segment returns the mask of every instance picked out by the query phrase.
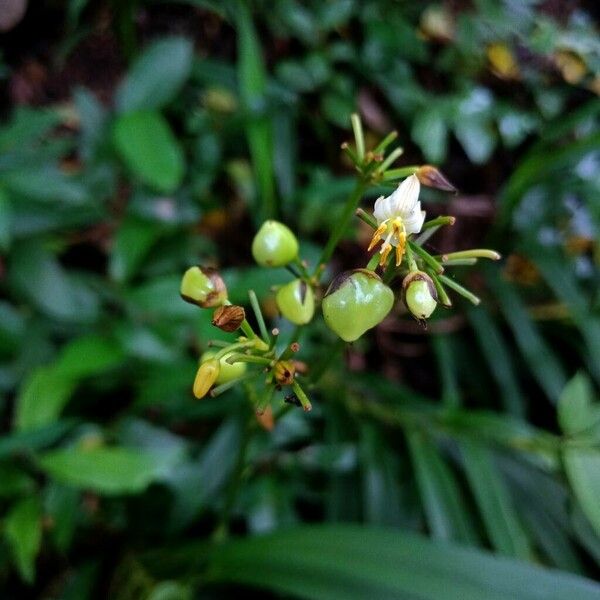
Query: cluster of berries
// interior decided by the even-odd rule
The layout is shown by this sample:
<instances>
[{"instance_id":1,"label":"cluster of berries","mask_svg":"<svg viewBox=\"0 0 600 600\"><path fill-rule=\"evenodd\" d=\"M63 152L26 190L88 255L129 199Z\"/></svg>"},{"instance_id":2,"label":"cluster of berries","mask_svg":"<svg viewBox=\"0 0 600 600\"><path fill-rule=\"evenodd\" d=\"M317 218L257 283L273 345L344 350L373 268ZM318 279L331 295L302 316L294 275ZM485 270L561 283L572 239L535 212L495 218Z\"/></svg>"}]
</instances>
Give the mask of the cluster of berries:
<instances>
[{"instance_id":1,"label":"cluster of berries","mask_svg":"<svg viewBox=\"0 0 600 600\"><path fill-rule=\"evenodd\" d=\"M475 249L432 256L422 245L441 227L455 224L454 216L440 216L427 221L419 199L421 184L447 191L456 191L438 169L429 165L387 169L402 150L397 148L384 158L385 149L395 137L395 133L388 135L373 151L365 152L360 120L355 116L353 122L357 149L342 145L360 175L356 191L346 204L343 218L331 235L319 262L312 272L300 257L297 236L284 224L272 219L264 222L253 239L252 252L255 262L264 267L286 267L294 276L293 280L277 289L275 299L279 312L285 319L298 326L306 325L313 319L326 264L353 213L374 230L367 252L379 248L364 267L341 273L334 278L320 301L325 324L344 341L353 342L382 321L392 310L396 298L392 286L395 279L401 278L401 298L411 315L424 326L439 304L446 307L452 306L447 287L477 305L480 299L444 273L446 268L474 264L481 258L500 259L499 253L486 249ZM257 413L267 409L274 389L290 386L291 392L285 399L310 410L310 402L300 383L305 365L291 358L300 348L296 341L281 349L277 349L277 330L268 331L255 294L250 290L250 301L260 332L256 334L245 318L244 307L229 304L225 283L215 271L192 266L184 275L180 293L185 300L205 308L216 308L212 324L226 331L241 330L242 334L234 343L224 345L220 350L203 354L194 385L194 396L201 398L208 393L215 395L244 380L264 373L268 394L258 394ZM395 179L399 184L388 197L381 196L375 201L372 214L357 207L365 188ZM258 364L260 369L247 369Z\"/></svg>"}]
</instances>

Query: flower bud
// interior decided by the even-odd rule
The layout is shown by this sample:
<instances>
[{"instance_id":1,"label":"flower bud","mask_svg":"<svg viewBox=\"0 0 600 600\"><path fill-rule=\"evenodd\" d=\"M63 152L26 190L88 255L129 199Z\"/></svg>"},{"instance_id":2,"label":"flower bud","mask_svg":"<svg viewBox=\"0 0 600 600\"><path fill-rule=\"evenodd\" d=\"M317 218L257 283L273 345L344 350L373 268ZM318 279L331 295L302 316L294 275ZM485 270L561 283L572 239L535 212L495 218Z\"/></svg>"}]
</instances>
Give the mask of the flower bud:
<instances>
[{"instance_id":1,"label":"flower bud","mask_svg":"<svg viewBox=\"0 0 600 600\"><path fill-rule=\"evenodd\" d=\"M314 313L314 293L311 286L301 279L296 279L283 286L277 291L276 298L276 303L279 310L284 317L296 325L303 325L310 322Z\"/></svg>"},{"instance_id":2,"label":"flower bud","mask_svg":"<svg viewBox=\"0 0 600 600\"><path fill-rule=\"evenodd\" d=\"M212 358L201 363L196 375L193 386L193 392L195 397L199 399L204 397L217 380L220 373L220 364L218 360Z\"/></svg>"},{"instance_id":3,"label":"flower bud","mask_svg":"<svg viewBox=\"0 0 600 600\"><path fill-rule=\"evenodd\" d=\"M425 186L445 191L456 193L457 189L448 180L439 169L430 165L424 165L419 167L415 173L420 183Z\"/></svg>"},{"instance_id":4,"label":"flower bud","mask_svg":"<svg viewBox=\"0 0 600 600\"><path fill-rule=\"evenodd\" d=\"M215 269L195 266L189 268L184 274L181 282L180 293L182 298L188 302L204 308L210 308L221 306L227 299L227 290L223 280Z\"/></svg>"},{"instance_id":5,"label":"flower bud","mask_svg":"<svg viewBox=\"0 0 600 600\"><path fill-rule=\"evenodd\" d=\"M430 317L437 305L437 292L431 277L425 273L420 271L415 271L408 274L403 281L404 301L411 314L420 321L423 321Z\"/></svg>"},{"instance_id":6,"label":"flower bud","mask_svg":"<svg viewBox=\"0 0 600 600\"><path fill-rule=\"evenodd\" d=\"M224 305L226 306L221 306L216 309L213 315L212 324L213 325L226 332L232 332L238 329L245 318L245 311L242 306L234 305Z\"/></svg>"},{"instance_id":7,"label":"flower bud","mask_svg":"<svg viewBox=\"0 0 600 600\"><path fill-rule=\"evenodd\" d=\"M391 289L383 283L376 273L363 269L358 270L345 272L337 276L330 285L322 302L322 307L324 319L329 328L345 341L350 342L354 341L383 320L394 306L394 295Z\"/></svg>"},{"instance_id":8,"label":"flower bud","mask_svg":"<svg viewBox=\"0 0 600 600\"><path fill-rule=\"evenodd\" d=\"M299 247L297 239L293 232L286 225L274 220L267 220L263 224L255 236L252 245L252 253L257 263L262 266L273 267L284 266L294 259L298 254Z\"/></svg>"},{"instance_id":9,"label":"flower bud","mask_svg":"<svg viewBox=\"0 0 600 600\"><path fill-rule=\"evenodd\" d=\"M227 383L245 374L247 367L247 363L243 362L237 362L233 364L230 364L226 361L230 354L223 355L219 360L213 359L216 353L212 351L208 351L203 353L200 359L201 366L211 362L217 362L218 366L218 373L214 381L214 383L221 385L222 384Z\"/></svg>"}]
</instances>

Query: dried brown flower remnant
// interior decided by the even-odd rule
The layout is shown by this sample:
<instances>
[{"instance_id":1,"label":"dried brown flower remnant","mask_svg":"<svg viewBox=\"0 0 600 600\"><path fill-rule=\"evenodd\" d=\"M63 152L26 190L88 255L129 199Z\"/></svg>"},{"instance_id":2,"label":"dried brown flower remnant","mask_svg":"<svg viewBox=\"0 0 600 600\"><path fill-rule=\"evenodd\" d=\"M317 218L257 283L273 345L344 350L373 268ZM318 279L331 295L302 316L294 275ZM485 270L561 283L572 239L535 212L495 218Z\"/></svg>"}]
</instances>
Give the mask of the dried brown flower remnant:
<instances>
[{"instance_id":1,"label":"dried brown flower remnant","mask_svg":"<svg viewBox=\"0 0 600 600\"><path fill-rule=\"evenodd\" d=\"M245 318L245 311L242 306L234 305L224 305L226 306L221 306L216 309L213 315L212 324L225 332L232 332L237 330L241 325Z\"/></svg>"}]
</instances>

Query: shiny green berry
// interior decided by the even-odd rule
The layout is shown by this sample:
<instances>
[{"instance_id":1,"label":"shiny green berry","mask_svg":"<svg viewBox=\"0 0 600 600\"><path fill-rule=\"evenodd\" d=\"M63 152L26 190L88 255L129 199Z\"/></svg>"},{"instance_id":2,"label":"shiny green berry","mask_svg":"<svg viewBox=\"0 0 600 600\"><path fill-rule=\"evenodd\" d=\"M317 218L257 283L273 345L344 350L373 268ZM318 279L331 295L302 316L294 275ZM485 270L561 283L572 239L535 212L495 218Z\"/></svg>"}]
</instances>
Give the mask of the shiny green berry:
<instances>
[{"instance_id":1,"label":"shiny green berry","mask_svg":"<svg viewBox=\"0 0 600 600\"><path fill-rule=\"evenodd\" d=\"M403 282L404 297L404 301L408 309L415 318L421 321L428 319L434 311L437 305L437 293L433 281L427 274L420 271L415 271L406 276Z\"/></svg>"},{"instance_id":2,"label":"shiny green berry","mask_svg":"<svg viewBox=\"0 0 600 600\"><path fill-rule=\"evenodd\" d=\"M322 303L322 307L324 319L329 328L345 341L350 342L355 341L367 331L380 323L391 310L394 303L394 295L391 289L372 271L360 269L339 274L331 284Z\"/></svg>"},{"instance_id":3,"label":"shiny green berry","mask_svg":"<svg viewBox=\"0 0 600 600\"><path fill-rule=\"evenodd\" d=\"M188 269L184 274L181 282L180 291L181 297L188 302L204 308L213 308L223 305L227 299L227 290L223 280L215 269L195 266Z\"/></svg>"},{"instance_id":4,"label":"shiny green berry","mask_svg":"<svg viewBox=\"0 0 600 600\"><path fill-rule=\"evenodd\" d=\"M229 353L219 359L219 371L215 381L217 385L227 383L245 374L247 367L247 363L243 362L239 362L232 364L227 363L226 360L229 356ZM205 351L200 358L200 364L203 364L213 360L213 358L217 353L213 351Z\"/></svg>"},{"instance_id":5,"label":"shiny green berry","mask_svg":"<svg viewBox=\"0 0 600 600\"><path fill-rule=\"evenodd\" d=\"M279 310L284 317L296 325L303 325L310 322L314 313L314 293L311 287L304 281L300 279L296 279L283 286L277 291L276 298L276 302Z\"/></svg>"},{"instance_id":6,"label":"shiny green berry","mask_svg":"<svg viewBox=\"0 0 600 600\"><path fill-rule=\"evenodd\" d=\"M252 254L257 263L262 266L273 267L284 266L296 258L298 254L299 247L297 239L293 232L286 225L274 220L267 220L263 224L255 236L252 245Z\"/></svg>"}]
</instances>

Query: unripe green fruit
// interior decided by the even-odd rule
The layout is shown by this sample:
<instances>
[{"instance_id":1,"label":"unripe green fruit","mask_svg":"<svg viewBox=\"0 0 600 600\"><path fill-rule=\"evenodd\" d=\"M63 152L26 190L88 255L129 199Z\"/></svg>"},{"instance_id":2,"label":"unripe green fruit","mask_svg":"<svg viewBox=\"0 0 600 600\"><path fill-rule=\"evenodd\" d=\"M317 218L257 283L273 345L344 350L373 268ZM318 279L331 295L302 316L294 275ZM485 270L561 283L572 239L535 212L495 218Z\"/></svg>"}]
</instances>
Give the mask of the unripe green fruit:
<instances>
[{"instance_id":1,"label":"unripe green fruit","mask_svg":"<svg viewBox=\"0 0 600 600\"><path fill-rule=\"evenodd\" d=\"M303 325L310 322L314 314L314 294L312 288L305 282L300 279L296 279L283 286L277 291L276 298L276 302L279 310L284 317L296 325Z\"/></svg>"},{"instance_id":2,"label":"unripe green fruit","mask_svg":"<svg viewBox=\"0 0 600 600\"><path fill-rule=\"evenodd\" d=\"M322 303L323 316L326 323L339 337L348 342L354 341L383 320L394 306L394 295L392 291L374 272L360 269L343 273L334 279L330 286Z\"/></svg>"},{"instance_id":3,"label":"unripe green fruit","mask_svg":"<svg viewBox=\"0 0 600 600\"><path fill-rule=\"evenodd\" d=\"M223 305L227 299L227 290L223 280L215 269L194 266L187 269L182 278L180 289L180 293L183 299L188 302L199 306L203 308L213 308Z\"/></svg>"},{"instance_id":4,"label":"unripe green fruit","mask_svg":"<svg viewBox=\"0 0 600 600\"><path fill-rule=\"evenodd\" d=\"M431 316L437 305L437 294L434 283L427 274L419 271L416 271L408 274L403 283L405 305L414 317L421 321L423 321Z\"/></svg>"},{"instance_id":5,"label":"unripe green fruit","mask_svg":"<svg viewBox=\"0 0 600 600\"><path fill-rule=\"evenodd\" d=\"M262 266L273 267L284 266L296 258L298 254L299 247L297 239L293 232L286 225L274 220L267 220L263 224L255 236L252 245L252 254L257 263Z\"/></svg>"},{"instance_id":6,"label":"unripe green fruit","mask_svg":"<svg viewBox=\"0 0 600 600\"><path fill-rule=\"evenodd\" d=\"M219 364L220 370L215 382L217 385L227 383L244 375L247 369L247 363L243 362L239 362L232 364L227 363L226 359L230 356L227 354L219 359ZM217 354L213 351L205 351L200 358L200 364L210 360Z\"/></svg>"}]
</instances>

